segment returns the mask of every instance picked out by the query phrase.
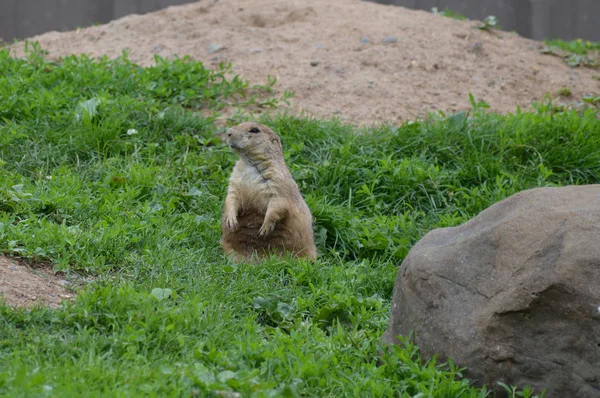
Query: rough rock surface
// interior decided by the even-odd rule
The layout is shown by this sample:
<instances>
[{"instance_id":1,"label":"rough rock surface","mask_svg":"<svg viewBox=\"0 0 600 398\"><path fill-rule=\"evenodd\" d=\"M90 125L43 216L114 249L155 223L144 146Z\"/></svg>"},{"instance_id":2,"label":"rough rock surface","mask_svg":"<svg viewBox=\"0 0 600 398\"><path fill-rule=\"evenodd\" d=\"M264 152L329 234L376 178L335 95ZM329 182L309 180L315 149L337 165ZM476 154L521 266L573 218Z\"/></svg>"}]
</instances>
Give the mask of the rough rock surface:
<instances>
[{"instance_id":1,"label":"rough rock surface","mask_svg":"<svg viewBox=\"0 0 600 398\"><path fill-rule=\"evenodd\" d=\"M520 386L529 385L540 392L547 387L547 397L600 397L600 185L556 188L540 188L521 192L492 206L470 221L457 227L434 230L415 245L401 266L396 280L390 322L383 341L397 343L396 336L412 333L424 359L438 353L441 360L452 358L457 365L469 367L465 375L473 382L497 389L497 381Z\"/></svg>"}]
</instances>

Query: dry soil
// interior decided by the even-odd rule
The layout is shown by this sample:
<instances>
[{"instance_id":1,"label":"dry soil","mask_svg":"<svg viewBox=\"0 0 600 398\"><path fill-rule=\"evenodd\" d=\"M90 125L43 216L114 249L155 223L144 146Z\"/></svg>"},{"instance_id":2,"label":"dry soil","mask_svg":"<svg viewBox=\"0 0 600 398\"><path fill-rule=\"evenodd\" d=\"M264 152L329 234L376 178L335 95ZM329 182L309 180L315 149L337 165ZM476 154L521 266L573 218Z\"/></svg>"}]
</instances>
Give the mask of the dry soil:
<instances>
[{"instance_id":1,"label":"dry soil","mask_svg":"<svg viewBox=\"0 0 600 398\"><path fill-rule=\"evenodd\" d=\"M59 307L62 300L71 300L75 295L67 290L66 286L71 283L61 278L46 267L40 267L32 268L23 262L19 260L0 255L0 299L3 299L9 306L22 307L31 307L37 304L47 305L52 308Z\"/></svg>"},{"instance_id":2,"label":"dry soil","mask_svg":"<svg viewBox=\"0 0 600 398\"><path fill-rule=\"evenodd\" d=\"M488 102L494 111L514 112L517 106L528 108L532 101L540 101L548 93L554 94L563 87L569 88L573 95L568 101L576 101L587 95L600 92L600 81L592 79L599 72L583 68L572 69L558 57L541 54L542 43L523 38L509 32L478 30L476 21L458 21L426 12L356 0L204 0L192 4L173 7L145 15L131 15L107 24L64 33L52 32L31 38L38 41L55 58L77 53L115 57L127 49L132 60L142 65L154 64L154 53L164 57L189 55L207 65L214 65L224 60L232 61L235 71L254 83L265 83L267 73L277 78L279 90L290 89L296 93L292 103L296 112L303 110L319 116L335 115L347 121L362 124L383 121L397 122L421 116L428 111L464 110L469 107L469 93ZM16 54L22 54L22 43L13 47Z\"/></svg>"}]
</instances>

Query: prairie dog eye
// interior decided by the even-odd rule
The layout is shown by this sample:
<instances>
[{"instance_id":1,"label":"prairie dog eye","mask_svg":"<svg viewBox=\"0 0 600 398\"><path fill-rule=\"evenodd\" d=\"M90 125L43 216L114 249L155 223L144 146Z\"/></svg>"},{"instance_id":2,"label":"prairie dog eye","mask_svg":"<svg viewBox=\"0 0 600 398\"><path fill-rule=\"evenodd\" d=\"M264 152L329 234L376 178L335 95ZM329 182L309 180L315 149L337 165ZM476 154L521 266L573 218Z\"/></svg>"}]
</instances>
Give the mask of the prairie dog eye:
<instances>
[{"instance_id":1,"label":"prairie dog eye","mask_svg":"<svg viewBox=\"0 0 600 398\"><path fill-rule=\"evenodd\" d=\"M252 133L258 133L261 131L256 127L254 127L250 129L249 132Z\"/></svg>"}]
</instances>

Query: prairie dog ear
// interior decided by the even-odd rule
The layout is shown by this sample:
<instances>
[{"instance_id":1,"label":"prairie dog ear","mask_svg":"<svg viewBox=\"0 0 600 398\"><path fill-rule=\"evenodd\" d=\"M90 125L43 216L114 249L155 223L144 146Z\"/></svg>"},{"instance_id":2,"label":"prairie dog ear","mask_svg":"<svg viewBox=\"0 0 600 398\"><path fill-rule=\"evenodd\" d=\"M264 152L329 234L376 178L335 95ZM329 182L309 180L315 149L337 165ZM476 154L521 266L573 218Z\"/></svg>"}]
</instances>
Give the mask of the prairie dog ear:
<instances>
[{"instance_id":1,"label":"prairie dog ear","mask_svg":"<svg viewBox=\"0 0 600 398\"><path fill-rule=\"evenodd\" d=\"M283 149L282 142L279 136L275 135L271 138L271 141L272 143L277 145L282 151Z\"/></svg>"}]
</instances>

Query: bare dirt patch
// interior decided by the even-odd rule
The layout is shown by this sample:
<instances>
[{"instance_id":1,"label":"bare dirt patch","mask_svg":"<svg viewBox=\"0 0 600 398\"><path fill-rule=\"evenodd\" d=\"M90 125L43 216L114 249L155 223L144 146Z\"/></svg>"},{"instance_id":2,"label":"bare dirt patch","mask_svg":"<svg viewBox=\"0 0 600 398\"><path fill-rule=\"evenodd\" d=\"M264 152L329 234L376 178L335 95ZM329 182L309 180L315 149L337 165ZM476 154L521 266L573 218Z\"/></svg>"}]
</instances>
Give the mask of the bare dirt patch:
<instances>
[{"instance_id":1,"label":"bare dirt patch","mask_svg":"<svg viewBox=\"0 0 600 398\"><path fill-rule=\"evenodd\" d=\"M75 294L68 291L64 286L70 283L54 274L50 269L41 267L33 268L18 260L0 255L0 298L5 301L8 305L15 307L31 307L37 304L41 304L53 308L58 308L63 300L70 300L74 298Z\"/></svg>"},{"instance_id":2,"label":"bare dirt patch","mask_svg":"<svg viewBox=\"0 0 600 398\"><path fill-rule=\"evenodd\" d=\"M337 116L350 122L369 123L380 121L396 122L421 116L427 111L468 109L470 92L478 99L486 100L496 112L514 112L517 106L528 108L532 101L540 101L548 92L554 94L564 86L572 91L571 101L577 101L584 96L600 92L600 81L592 79L599 72L583 68L570 69L559 57L541 54L542 43L520 37L508 32L488 32L475 29L473 21L458 21L426 12L354 0L206 0L145 15L131 15L107 24L64 33L52 32L34 37L54 58L76 53L117 57L125 48L133 61L142 65L152 65L154 53L164 57L188 55L211 66L225 60L232 61L235 71L254 83L265 83L267 73L278 78L278 90L292 89L296 94L292 102L295 111L304 111L321 116ZM16 54L22 54L22 43L12 47Z\"/></svg>"}]
</instances>

